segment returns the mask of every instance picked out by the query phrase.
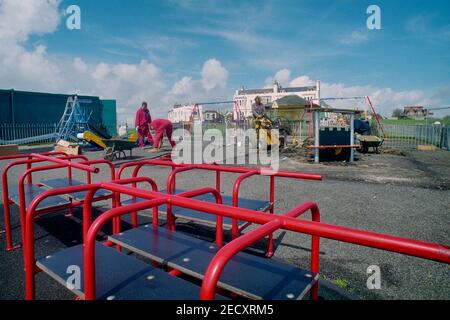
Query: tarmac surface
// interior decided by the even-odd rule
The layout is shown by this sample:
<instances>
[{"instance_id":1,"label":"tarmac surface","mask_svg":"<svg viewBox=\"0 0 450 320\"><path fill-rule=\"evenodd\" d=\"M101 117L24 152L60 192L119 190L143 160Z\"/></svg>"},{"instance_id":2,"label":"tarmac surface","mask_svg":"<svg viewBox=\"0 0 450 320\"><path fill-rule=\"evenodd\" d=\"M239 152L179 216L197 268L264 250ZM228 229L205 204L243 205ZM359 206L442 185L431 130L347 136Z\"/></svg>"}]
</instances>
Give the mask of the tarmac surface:
<instances>
[{"instance_id":1,"label":"tarmac surface","mask_svg":"<svg viewBox=\"0 0 450 320\"><path fill-rule=\"evenodd\" d=\"M281 169L324 174L324 181L297 181L286 179L276 179L276 212L281 214L305 201L316 201L321 211L321 220L327 223L449 245L450 241L450 199L449 195L450 169L450 152L441 151L429 152L408 151L404 153L359 155L359 160L354 165L330 163L317 165L302 162L294 157L282 158ZM324 299L450 299L450 266L439 263L325 239L321 239L321 276L322 282L320 294ZM62 214L51 214L36 222L36 256L41 257L69 246L78 244L81 240L81 211L76 210L74 218L67 218ZM0 299L24 299L24 278L21 250L5 253L5 236L0 234ZM276 244L275 257L305 268L309 267L310 237L290 232L277 232L275 236ZM37 299L74 299L72 294L41 272L37 277ZM177 187L188 189L215 185L214 173L197 171L180 174L177 178ZM268 177L253 177L243 184L241 191L243 197L255 199L268 199L269 183ZM179 231L198 234L207 239L213 239L212 229L191 223L183 223L178 226ZM381 290L371 290L367 289L368 268L375 265L381 268ZM155 179L160 188L164 188L168 170L157 167L146 167L142 173ZM13 206L12 216L15 242L20 242L20 227L17 207ZM231 194L231 187L236 175L224 174L222 178L222 188L225 193ZM35 181L64 176L65 170L36 174ZM149 156L148 152L136 150L134 160ZM266 243L258 243L254 248L255 253L262 253ZM20 169L11 173L11 181L17 181ZM98 212L108 210L107 203L99 203ZM99 158L102 153L90 151L89 158ZM97 181L107 179L105 173L101 172ZM3 219L0 219L0 229L3 229ZM146 217L141 222L149 221Z\"/></svg>"}]
</instances>

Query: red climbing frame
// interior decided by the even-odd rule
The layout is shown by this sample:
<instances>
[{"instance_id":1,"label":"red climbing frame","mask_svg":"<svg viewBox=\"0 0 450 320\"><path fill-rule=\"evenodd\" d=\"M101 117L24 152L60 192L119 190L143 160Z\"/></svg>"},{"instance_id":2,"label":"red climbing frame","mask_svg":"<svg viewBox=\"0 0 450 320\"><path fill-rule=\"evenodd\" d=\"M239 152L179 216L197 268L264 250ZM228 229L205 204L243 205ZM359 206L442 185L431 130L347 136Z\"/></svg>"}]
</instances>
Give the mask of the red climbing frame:
<instances>
[{"instance_id":1,"label":"red climbing frame","mask_svg":"<svg viewBox=\"0 0 450 320\"><path fill-rule=\"evenodd\" d=\"M158 159L156 160L145 160L137 162L124 163L119 169L117 176L120 180L126 169L134 167L132 177L138 177L141 169L145 166L151 165L154 166L162 166L171 167L172 171L168 177L167 182L167 194L173 194L176 187L176 175L179 173L194 170L199 170L214 171L216 174L216 190L220 192L221 188L221 176L222 172L240 174L233 186L233 190L232 199L234 207L238 207L239 193L240 187L243 181L253 176L257 175L268 176L270 180L269 200L270 204L267 210L273 214L275 205L275 177L308 180L322 180L322 176L313 174L284 171L276 171L271 168L251 168L227 166L214 164L196 164L194 165L175 163L169 159L165 160ZM232 239L237 238L251 223L246 223L243 227L239 228L237 219L232 219ZM171 229L175 231L175 220L171 208L170 203L167 207L167 222ZM267 254L269 257L273 255L273 234L268 234L269 241ZM137 226L137 213L133 211L133 225Z\"/></svg>"},{"instance_id":2,"label":"red climbing frame","mask_svg":"<svg viewBox=\"0 0 450 320\"><path fill-rule=\"evenodd\" d=\"M327 224L319 222L319 210L316 204L309 202L303 204L283 215L276 215L250 210L206 202L187 198L207 192L218 192L211 188L191 191L178 195L165 194L131 187L124 185L151 180L150 178L141 177L82 186L62 188L45 192L33 200L27 212L25 245L26 299L35 299L35 282L34 278L37 271L35 263L34 240L34 226L35 216L39 214L36 209L41 202L48 197L57 195L82 191L89 191L85 201L88 204L97 190L102 189L108 190L118 195L122 194L145 199L149 201L111 209L100 216L91 224L89 208L84 211L84 272L85 299L90 300L95 299L95 240L100 229L110 220L132 212L153 208L164 204L168 204L239 220L245 220L262 226L232 241L220 249L210 263L203 280L200 295L200 299L213 299L221 273L225 266L235 254L271 233L281 229L289 231L312 235L312 247L311 272L319 272L319 241L320 237L408 255L450 264L450 247L432 243L414 240ZM313 222L296 218L308 211L312 211ZM313 297L317 298L317 283L313 289Z\"/></svg>"}]
</instances>

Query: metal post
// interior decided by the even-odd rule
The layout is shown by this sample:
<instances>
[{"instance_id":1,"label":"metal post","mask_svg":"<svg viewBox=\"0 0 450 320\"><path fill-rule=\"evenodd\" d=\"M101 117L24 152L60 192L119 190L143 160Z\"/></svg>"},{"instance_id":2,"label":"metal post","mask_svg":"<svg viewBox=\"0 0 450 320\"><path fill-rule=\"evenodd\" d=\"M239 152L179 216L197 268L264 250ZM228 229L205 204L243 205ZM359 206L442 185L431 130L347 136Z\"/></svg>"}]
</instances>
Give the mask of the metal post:
<instances>
[{"instance_id":1,"label":"metal post","mask_svg":"<svg viewBox=\"0 0 450 320\"><path fill-rule=\"evenodd\" d=\"M314 159L315 163L319 163L320 162L319 155L320 149L319 151L320 141L320 136L319 138L320 132L320 113L319 111L315 111L314 113L314 117L315 141L315 152Z\"/></svg>"},{"instance_id":2,"label":"metal post","mask_svg":"<svg viewBox=\"0 0 450 320\"><path fill-rule=\"evenodd\" d=\"M350 114L350 147L350 163L353 163L354 161L354 149L353 147L355 143L354 130L354 113Z\"/></svg>"}]
</instances>

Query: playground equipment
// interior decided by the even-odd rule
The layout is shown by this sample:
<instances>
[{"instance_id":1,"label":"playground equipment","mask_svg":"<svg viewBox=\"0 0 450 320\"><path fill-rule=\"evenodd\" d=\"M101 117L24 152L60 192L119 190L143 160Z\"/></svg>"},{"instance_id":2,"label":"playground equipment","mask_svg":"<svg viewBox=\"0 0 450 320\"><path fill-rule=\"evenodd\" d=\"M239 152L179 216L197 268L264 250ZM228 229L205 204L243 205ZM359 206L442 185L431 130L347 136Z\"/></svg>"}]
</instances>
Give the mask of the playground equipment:
<instances>
[{"instance_id":1,"label":"playground equipment","mask_svg":"<svg viewBox=\"0 0 450 320\"><path fill-rule=\"evenodd\" d=\"M377 149L382 145L386 135L384 129L369 97L350 97L328 98L321 98L318 105L314 105L312 101L310 107L304 109L304 113L300 116L302 122L306 115L309 115L308 132L308 137L306 140L314 143L306 147L314 150L314 162L319 163L321 158L334 159L344 159L350 162L354 162L354 149L358 149L366 153L370 147ZM372 126L367 126L372 135L355 135L355 123L357 123L355 115L364 113L366 121L370 119L369 114L372 114L376 121ZM355 105L353 109L347 109L331 108L327 103L328 101L343 102L352 101L365 104L365 111L360 110ZM335 119L330 124L331 115L335 115ZM337 115L341 115L344 119L338 119ZM342 130L344 128L348 129Z\"/></svg>"},{"instance_id":2,"label":"playground equipment","mask_svg":"<svg viewBox=\"0 0 450 320\"><path fill-rule=\"evenodd\" d=\"M3 168L2 175L2 185L6 243L6 250L11 251L20 247L20 245L14 245L12 239L12 233L10 219L11 212L10 207L13 203L19 207L22 237L23 241L25 222L25 217L26 211L32 200L46 190L71 186L88 184L92 182L92 174L98 174L100 169L91 167L91 165L106 165L110 170L110 179L114 181L115 175L115 171L113 166L110 162L102 160L90 160L83 156L68 156L62 153L45 153L43 154L34 154L0 157L0 161L5 160L16 160ZM74 207L82 206L84 203L84 193L79 192L51 198L48 199L39 206L39 213L44 213L57 212L63 210L68 210L70 215ZM33 173L56 170L67 168L67 178L57 178L45 180L35 184L32 177ZM19 166L25 166L26 170L22 174L17 184L10 184L8 174L11 169ZM73 168L86 172L86 181L82 182L73 178ZM101 191L96 196L95 201L100 201L111 199L114 201L112 194ZM32 167L33 164L38 164L44 162L50 162L54 164L36 167ZM80 162L74 162L74 160L83 160Z\"/></svg>"},{"instance_id":3,"label":"playground equipment","mask_svg":"<svg viewBox=\"0 0 450 320\"><path fill-rule=\"evenodd\" d=\"M199 105L200 104L195 104L192 110L186 130L193 134L194 130L194 127L197 125L202 125L203 119L202 111Z\"/></svg>"},{"instance_id":4,"label":"playground equipment","mask_svg":"<svg viewBox=\"0 0 450 320\"><path fill-rule=\"evenodd\" d=\"M241 112L238 105L236 101L217 101L213 102L209 102L195 103L191 113L187 128L186 129L192 133L195 124L201 124L205 121L204 117L202 113L204 111L202 107L209 106L216 106L233 105L233 116L235 120L236 128L241 128L245 130L247 129L247 125L245 117L243 116L243 112Z\"/></svg>"},{"instance_id":5,"label":"playground equipment","mask_svg":"<svg viewBox=\"0 0 450 320\"><path fill-rule=\"evenodd\" d=\"M61 140L76 142L80 140L84 140L96 146L102 147L101 139L110 139L111 137L106 133L105 129L99 128L95 125L91 119L94 109L81 105L78 96L74 95L67 98L63 114L60 119L57 125L23 124L17 124L7 125L7 130L0 133L0 145L13 144L24 145L36 143L44 143L57 142ZM85 102L82 99L81 103Z\"/></svg>"},{"instance_id":6,"label":"playground equipment","mask_svg":"<svg viewBox=\"0 0 450 320\"><path fill-rule=\"evenodd\" d=\"M104 148L101 139L110 139L111 137L91 123L90 120L93 111L85 107L81 106L77 95L68 98L66 104L64 112L56 128L55 134L56 142L60 140L75 141L82 139L100 148Z\"/></svg>"},{"instance_id":7,"label":"playground equipment","mask_svg":"<svg viewBox=\"0 0 450 320\"><path fill-rule=\"evenodd\" d=\"M85 131L85 132L77 134L77 138L81 140L83 140L103 150L106 149L106 146L102 138L95 134L89 131Z\"/></svg>"},{"instance_id":8,"label":"playground equipment","mask_svg":"<svg viewBox=\"0 0 450 320\"><path fill-rule=\"evenodd\" d=\"M78 140L77 135L82 132L90 130L89 123L90 118L92 114L92 111L89 111L85 108L81 107L79 103L78 96L77 95L68 98L63 115L60 120L57 126L55 134L56 136L56 142L62 139L63 140L69 141Z\"/></svg>"},{"instance_id":9,"label":"playground equipment","mask_svg":"<svg viewBox=\"0 0 450 320\"><path fill-rule=\"evenodd\" d=\"M67 168L69 178L73 168L87 173L86 183L68 184L68 179L61 185L42 181L39 185L54 186L34 193L25 204L21 201L21 214L24 237L25 281L27 300L35 299L35 277L38 272L44 272L82 299L90 300L95 299L117 300L124 299L225 299L230 298L267 299L301 299L310 293L312 299L318 299L319 289L318 281L320 261L319 250L320 238L324 238L403 254L450 264L450 247L446 246L321 223L318 204L311 202L306 202L284 213L274 214L275 177L320 180L321 176L291 172L276 172L265 169L255 169L207 164L193 166L173 163L169 158L124 164L115 175L113 168L108 181L94 183L89 177L99 172L96 165L107 162L103 160L88 162L58 154L32 154L23 156L4 157L0 160L17 160L9 166L26 165L28 170L19 179L19 190L32 183L31 176L33 172ZM35 256L35 220L45 214L59 211L65 207L60 204L49 206L43 204L52 199L78 197L82 194L83 205L83 243L40 258ZM282 230L311 235L311 267L306 270L275 260L254 255L241 251L278 230ZM270 212L266 213L250 208L242 208L239 196L239 187L243 181L255 175L267 175L270 180ZM187 209L209 217L216 222L216 235L214 243L203 240L175 231L175 216ZM176 175L193 170L206 170L216 173L216 187L205 187L195 190L177 191L175 181ZM149 165L156 165L171 168L165 191L160 191L155 181L150 177L140 175L140 168ZM234 227L237 221L260 226L242 236L238 233L225 245L222 234L226 218ZM152 209L152 224L139 225L136 221L129 230L122 230L121 217ZM230 206L220 190L220 179L222 171L239 174L233 186L232 204L241 206ZM99 194L112 199L112 207L94 220L92 216L92 207ZM67 285L70 276L67 272L69 266L79 266L83 278L80 287ZM113 224L112 232L103 243L99 241L99 232L110 220ZM166 210L166 227L159 227L159 210ZM3 192L8 190L7 173L3 171ZM122 176L127 168L133 169L133 175L130 179ZM312 221L300 219L306 212L312 212ZM54 164L37 167L30 166L47 161ZM151 262L146 262L134 256L149 258ZM128 255L121 252L125 248L134 254ZM143 183L150 185L150 189L142 187ZM121 196L126 196L131 200L127 202Z\"/></svg>"},{"instance_id":10,"label":"playground equipment","mask_svg":"<svg viewBox=\"0 0 450 320\"><path fill-rule=\"evenodd\" d=\"M364 112L366 120L367 120L371 117L368 115L372 114L375 118L377 126L372 128L372 131L377 132L381 138L387 138L384 128L369 96L357 96L353 97L337 97L321 98L319 104L321 105L330 101L338 103L344 101L347 105L348 101L352 101L352 104L356 103L360 103L364 102ZM354 112L358 109L356 105L353 105Z\"/></svg>"},{"instance_id":11,"label":"playground equipment","mask_svg":"<svg viewBox=\"0 0 450 320\"><path fill-rule=\"evenodd\" d=\"M344 155L348 161L352 163L354 160L354 149L360 146L355 144L354 125L354 119L355 111L342 109L318 108L312 108L307 111L313 115L314 123L314 144L307 147L314 150L314 159L315 163L319 163L322 157L328 157L326 158L341 156L342 150L347 150ZM346 130L338 130L334 128L321 128L321 124L320 117L321 113L335 113L342 114L349 117L348 126L350 127Z\"/></svg>"},{"instance_id":12,"label":"playground equipment","mask_svg":"<svg viewBox=\"0 0 450 320\"><path fill-rule=\"evenodd\" d=\"M232 195L221 195L222 203L226 205L259 211L273 213L275 206L275 178L286 178L302 180L320 180L323 178L319 175L309 174L285 171L275 171L268 169L256 169L236 167L211 164L200 164L196 165L178 164L165 160L147 160L123 164L119 169L117 175L120 180L126 169L133 168L132 178L138 177L141 170L144 166L160 166L172 168L171 172L168 176L165 192L169 194L176 194L185 191L176 188L176 176L183 172L198 170L211 171L215 173L216 182L215 188L219 193L221 190L221 174L228 173L240 174L233 184L233 191ZM218 221L214 216L206 215L200 210L187 210L173 206L168 206L165 211L167 212L167 223L171 230L175 230L175 219L179 218L190 221L194 221L208 225L216 225L216 236L220 236L219 228L231 228L232 235L233 239L237 237L252 224L244 220L240 221L235 219L223 219L223 221ZM239 193L241 185L245 180L257 175L267 176L269 179L269 191L268 200L262 200L248 199L240 197ZM273 236L269 234L268 243L267 256L273 256ZM143 201L143 199L132 198L121 202L121 204L125 205L138 203ZM208 196L202 196L200 200L209 201L215 201L214 197ZM133 226L137 226L137 214L133 212L132 219Z\"/></svg>"}]
</instances>

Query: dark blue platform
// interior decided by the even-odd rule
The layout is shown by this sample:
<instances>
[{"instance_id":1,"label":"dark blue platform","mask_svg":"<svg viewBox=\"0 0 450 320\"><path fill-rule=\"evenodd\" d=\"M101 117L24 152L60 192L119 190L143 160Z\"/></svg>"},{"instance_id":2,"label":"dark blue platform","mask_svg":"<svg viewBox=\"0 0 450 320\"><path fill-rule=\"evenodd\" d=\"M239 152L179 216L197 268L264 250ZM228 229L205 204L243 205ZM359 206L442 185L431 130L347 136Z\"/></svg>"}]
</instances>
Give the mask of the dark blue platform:
<instances>
[{"instance_id":1,"label":"dark blue platform","mask_svg":"<svg viewBox=\"0 0 450 320\"><path fill-rule=\"evenodd\" d=\"M273 259L268 259L240 252L227 264L221 276L219 286L249 299L282 300L302 299L309 291L318 278L318 275L278 261ZM210 262L218 250L215 244L191 237L179 232L171 232L164 228L148 225L127 231L121 234L110 236L109 240L137 254L179 270L191 276L202 279Z\"/></svg>"},{"instance_id":2,"label":"dark blue platform","mask_svg":"<svg viewBox=\"0 0 450 320\"><path fill-rule=\"evenodd\" d=\"M33 199L47 190L47 189L31 184L25 184L24 186L25 196L25 200L26 208L28 208ZM45 199L41 202L37 208L39 210L41 210L63 205L67 205L71 202L60 196L53 196ZM8 189L9 197L16 205L20 206L20 200L18 188L18 185L10 185Z\"/></svg>"},{"instance_id":3,"label":"dark blue platform","mask_svg":"<svg viewBox=\"0 0 450 320\"><path fill-rule=\"evenodd\" d=\"M148 264L130 256L117 252L115 248L107 247L97 242L96 247L96 295L97 299L110 300L188 300L199 299L200 293L200 287L179 278L170 275L162 270L154 268ZM64 250L37 261L37 266L42 270L79 297L84 298L84 278L83 274L84 266L84 249L82 245L78 245ZM68 266L79 266L81 273L81 288L68 288L67 282L73 273L67 273ZM216 298L220 299L224 297L217 296Z\"/></svg>"},{"instance_id":4,"label":"dark blue platform","mask_svg":"<svg viewBox=\"0 0 450 320\"><path fill-rule=\"evenodd\" d=\"M74 186L86 185L87 184L74 179L62 178L58 178L56 179L46 180L41 182L42 185L50 189L54 189L63 188L67 187ZM80 192L76 192L66 195L71 199L79 201L84 201L87 191L82 191ZM100 190L96 191L95 198L108 196L112 193L109 191L105 190Z\"/></svg>"}]
</instances>

